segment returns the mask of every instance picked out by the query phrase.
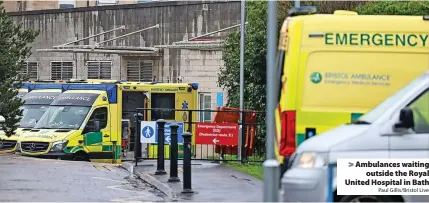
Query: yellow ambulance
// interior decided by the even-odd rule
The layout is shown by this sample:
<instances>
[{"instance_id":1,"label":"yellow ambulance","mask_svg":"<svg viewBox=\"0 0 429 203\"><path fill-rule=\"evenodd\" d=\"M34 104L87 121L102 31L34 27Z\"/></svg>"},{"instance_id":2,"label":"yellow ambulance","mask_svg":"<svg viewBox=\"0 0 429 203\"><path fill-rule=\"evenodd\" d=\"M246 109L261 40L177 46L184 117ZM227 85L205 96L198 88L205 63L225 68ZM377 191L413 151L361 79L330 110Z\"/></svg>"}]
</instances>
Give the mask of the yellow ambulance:
<instances>
[{"instance_id":1,"label":"yellow ambulance","mask_svg":"<svg viewBox=\"0 0 429 203\"><path fill-rule=\"evenodd\" d=\"M22 154L32 156L55 157L64 159L81 160L110 163L120 163L121 159L122 124L123 119L131 120L131 124L135 124L135 118L136 108L149 108L180 109L183 102L188 102L189 109L196 109L198 83L151 83L123 82L119 81L115 83L86 84L68 83L62 85L62 94L53 101L46 112L31 131L23 136L20 143ZM181 112L169 112L159 113L148 111L144 118L149 121L161 118L168 120L174 120L183 118ZM193 116L197 116L194 111Z\"/></svg>"},{"instance_id":2,"label":"yellow ambulance","mask_svg":"<svg viewBox=\"0 0 429 203\"><path fill-rule=\"evenodd\" d=\"M278 55L278 67L281 77L279 103L276 113L277 136L276 141L278 159L282 164L285 157L291 156L297 146L306 139L331 129L341 124L350 123L420 75L429 69L429 23L428 18L421 16L377 16L363 15L350 11L336 11L332 14L315 14L314 7L302 7L291 11L290 16L284 22L280 32Z\"/></svg>"},{"instance_id":3,"label":"yellow ambulance","mask_svg":"<svg viewBox=\"0 0 429 203\"><path fill-rule=\"evenodd\" d=\"M18 150L20 136L27 131L31 130L42 116L51 103L61 92L61 84L52 84L30 83L23 83L22 89L20 88L17 96L23 100L24 104L19 108L23 110L21 119L18 127L14 134L10 137L5 136L4 134L0 135L0 153L5 153L14 152Z\"/></svg>"}]
</instances>

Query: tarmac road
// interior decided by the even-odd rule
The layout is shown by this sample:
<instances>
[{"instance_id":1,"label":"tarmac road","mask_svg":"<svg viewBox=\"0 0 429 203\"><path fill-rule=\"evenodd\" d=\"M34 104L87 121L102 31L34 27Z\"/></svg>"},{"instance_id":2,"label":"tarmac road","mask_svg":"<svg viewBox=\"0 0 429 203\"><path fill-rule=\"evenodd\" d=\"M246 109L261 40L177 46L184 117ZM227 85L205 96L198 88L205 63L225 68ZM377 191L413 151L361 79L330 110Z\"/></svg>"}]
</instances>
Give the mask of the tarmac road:
<instances>
[{"instance_id":1,"label":"tarmac road","mask_svg":"<svg viewBox=\"0 0 429 203\"><path fill-rule=\"evenodd\" d=\"M146 184L138 180L133 177L129 177L130 173L116 165L56 160L33 158L14 155L0 155L0 202L13 201L17 202L66 201L70 202L75 201L97 202L114 201L142 201L164 201L163 194Z\"/></svg>"}]
</instances>

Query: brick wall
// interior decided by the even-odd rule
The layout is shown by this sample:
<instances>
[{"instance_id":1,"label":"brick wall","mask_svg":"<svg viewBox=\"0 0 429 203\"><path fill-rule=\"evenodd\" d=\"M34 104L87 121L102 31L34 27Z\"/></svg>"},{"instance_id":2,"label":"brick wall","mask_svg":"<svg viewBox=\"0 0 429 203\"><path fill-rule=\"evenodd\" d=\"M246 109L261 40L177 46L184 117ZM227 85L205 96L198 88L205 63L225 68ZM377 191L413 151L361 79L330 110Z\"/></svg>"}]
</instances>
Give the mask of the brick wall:
<instances>
[{"instance_id":1,"label":"brick wall","mask_svg":"<svg viewBox=\"0 0 429 203\"><path fill-rule=\"evenodd\" d=\"M218 86L218 73L220 73L220 69L224 66L224 62L222 59L222 51L210 51L190 50L182 49L181 51L180 76L183 80L183 82L200 82L199 92L210 93L211 97L211 103L212 108L216 108L216 92L223 92L223 89ZM224 97L223 103L226 104L226 97Z\"/></svg>"}]
</instances>

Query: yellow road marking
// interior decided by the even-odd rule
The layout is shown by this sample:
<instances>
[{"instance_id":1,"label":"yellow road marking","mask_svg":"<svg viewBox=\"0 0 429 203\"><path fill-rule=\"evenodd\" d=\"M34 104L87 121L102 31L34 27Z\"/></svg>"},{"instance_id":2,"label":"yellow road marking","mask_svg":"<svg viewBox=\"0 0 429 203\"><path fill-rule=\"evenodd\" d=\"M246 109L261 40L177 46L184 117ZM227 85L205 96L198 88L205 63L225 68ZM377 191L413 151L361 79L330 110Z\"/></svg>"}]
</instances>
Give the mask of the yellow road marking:
<instances>
[{"instance_id":1,"label":"yellow road marking","mask_svg":"<svg viewBox=\"0 0 429 203\"><path fill-rule=\"evenodd\" d=\"M103 165L103 167L110 171L116 171L114 169L109 167L105 165Z\"/></svg>"}]
</instances>

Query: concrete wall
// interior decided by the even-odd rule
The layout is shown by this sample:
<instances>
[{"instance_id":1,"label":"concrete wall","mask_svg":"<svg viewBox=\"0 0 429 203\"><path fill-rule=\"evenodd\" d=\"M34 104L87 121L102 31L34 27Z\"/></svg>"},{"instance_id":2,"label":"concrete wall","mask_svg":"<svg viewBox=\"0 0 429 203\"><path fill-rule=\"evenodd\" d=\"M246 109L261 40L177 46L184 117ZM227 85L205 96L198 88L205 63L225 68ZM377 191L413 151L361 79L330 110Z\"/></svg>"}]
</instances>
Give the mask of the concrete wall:
<instances>
[{"instance_id":1,"label":"concrete wall","mask_svg":"<svg viewBox=\"0 0 429 203\"><path fill-rule=\"evenodd\" d=\"M28 61L39 61L39 79L50 79L51 73L50 61L74 61L73 78L87 78L87 69L85 62L91 60L109 60L113 62L112 73L112 79L126 79L126 61L136 57L112 54L35 52L35 49L47 48L102 32L125 25L126 29L122 31L118 30L92 39L85 40L79 45L89 45L95 42L100 41L141 29L160 24L160 28L142 32L125 38L107 43L108 46L124 46L147 47L158 45L168 45L172 43L231 26L240 23L240 1L231 1L201 2L192 1L188 2L163 2L139 4L53 10L33 11L9 13L16 21L23 23L25 27L39 29L41 32L33 46L33 54ZM223 65L221 51L209 51L178 49L162 49L162 56L138 56L142 59L154 60L153 74L160 82L177 82L177 78L183 82L200 82L200 91L212 94L212 107L216 108L216 92L222 91L217 85L217 74ZM214 36L224 36L228 33L224 32ZM224 98L226 102L226 93Z\"/></svg>"},{"instance_id":2,"label":"concrete wall","mask_svg":"<svg viewBox=\"0 0 429 203\"><path fill-rule=\"evenodd\" d=\"M73 0L75 1L69 0L8 0L3 2L3 6L4 6L6 11L9 12L24 11L43 10L54 9L58 9L60 4L65 3L73 3L76 8L81 7L88 7L97 6L97 0ZM118 4L135 4L139 1L137 0L116 0L117 5ZM101 0L100 6L104 5L102 0Z\"/></svg>"}]
</instances>

